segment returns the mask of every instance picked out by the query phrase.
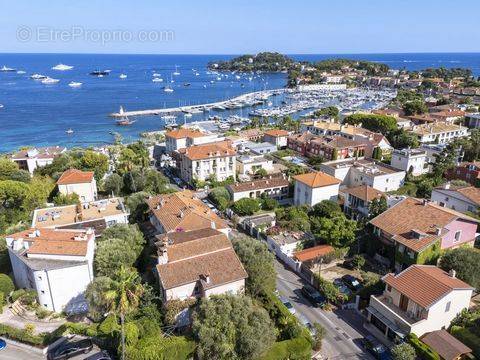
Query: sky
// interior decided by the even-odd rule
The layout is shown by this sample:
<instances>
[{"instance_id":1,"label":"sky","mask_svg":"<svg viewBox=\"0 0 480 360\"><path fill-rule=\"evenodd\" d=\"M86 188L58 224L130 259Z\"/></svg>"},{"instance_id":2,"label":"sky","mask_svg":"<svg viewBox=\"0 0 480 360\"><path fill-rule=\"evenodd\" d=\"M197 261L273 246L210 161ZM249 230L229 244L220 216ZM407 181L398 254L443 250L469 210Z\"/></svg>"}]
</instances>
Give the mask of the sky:
<instances>
[{"instance_id":1,"label":"sky","mask_svg":"<svg viewBox=\"0 0 480 360\"><path fill-rule=\"evenodd\" d=\"M0 52L55 53L121 53L162 54L232 54L255 53L262 51L276 51L289 54L322 54L450 52L480 52L480 0L339 0L333 1L315 0L225 0L221 1L213 0L88 0L76 1L54 0L0 0Z\"/></svg>"}]
</instances>

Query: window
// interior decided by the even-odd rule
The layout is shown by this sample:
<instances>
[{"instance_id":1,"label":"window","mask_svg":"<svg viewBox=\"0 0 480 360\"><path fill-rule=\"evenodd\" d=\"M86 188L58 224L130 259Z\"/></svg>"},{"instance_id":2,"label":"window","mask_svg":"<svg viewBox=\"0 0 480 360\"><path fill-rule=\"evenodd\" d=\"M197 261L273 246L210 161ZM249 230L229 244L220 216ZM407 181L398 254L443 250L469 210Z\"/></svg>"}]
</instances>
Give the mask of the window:
<instances>
[{"instance_id":1,"label":"window","mask_svg":"<svg viewBox=\"0 0 480 360\"><path fill-rule=\"evenodd\" d=\"M451 301L450 301L446 303L445 312L449 312L451 304Z\"/></svg>"},{"instance_id":2,"label":"window","mask_svg":"<svg viewBox=\"0 0 480 360\"><path fill-rule=\"evenodd\" d=\"M455 242L461 241L460 240L462 231L460 230L459 230L455 232L454 241Z\"/></svg>"},{"instance_id":3,"label":"window","mask_svg":"<svg viewBox=\"0 0 480 360\"><path fill-rule=\"evenodd\" d=\"M390 285L387 285L387 291L390 292L391 292L392 288Z\"/></svg>"}]
</instances>

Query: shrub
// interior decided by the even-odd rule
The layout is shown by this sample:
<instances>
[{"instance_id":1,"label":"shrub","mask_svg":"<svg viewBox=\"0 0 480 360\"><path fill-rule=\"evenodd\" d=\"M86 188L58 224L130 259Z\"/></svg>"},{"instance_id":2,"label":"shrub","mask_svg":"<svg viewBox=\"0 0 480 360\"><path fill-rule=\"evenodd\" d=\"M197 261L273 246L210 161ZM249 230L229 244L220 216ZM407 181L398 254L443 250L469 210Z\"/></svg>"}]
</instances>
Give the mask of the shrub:
<instances>
[{"instance_id":1,"label":"shrub","mask_svg":"<svg viewBox=\"0 0 480 360\"><path fill-rule=\"evenodd\" d=\"M27 323L26 325L25 323L24 329L27 334L32 335L33 335L33 334L35 330L35 325L31 323Z\"/></svg>"},{"instance_id":2,"label":"shrub","mask_svg":"<svg viewBox=\"0 0 480 360\"><path fill-rule=\"evenodd\" d=\"M109 335L113 333L114 331L118 331L120 328L118 324L116 316L113 314L111 314L106 317L98 327L98 330L99 334L105 335Z\"/></svg>"},{"instance_id":3,"label":"shrub","mask_svg":"<svg viewBox=\"0 0 480 360\"><path fill-rule=\"evenodd\" d=\"M420 340L415 334L412 333L407 336L408 341L414 348L418 356L425 360L441 360L440 356L427 345Z\"/></svg>"},{"instance_id":4,"label":"shrub","mask_svg":"<svg viewBox=\"0 0 480 360\"><path fill-rule=\"evenodd\" d=\"M24 329L20 329L9 326L10 325L0 324L0 335L10 339L15 340L33 345L42 345L44 342L44 337L40 335L34 335L30 333Z\"/></svg>"},{"instance_id":5,"label":"shrub","mask_svg":"<svg viewBox=\"0 0 480 360\"><path fill-rule=\"evenodd\" d=\"M359 254L355 255L354 255L352 260L352 264L355 269L359 269L363 267L365 264L365 258L361 255L357 255Z\"/></svg>"},{"instance_id":6,"label":"shrub","mask_svg":"<svg viewBox=\"0 0 480 360\"><path fill-rule=\"evenodd\" d=\"M277 200L270 198L263 198L261 201L261 208L264 210L273 210L278 207L278 203Z\"/></svg>"},{"instance_id":7,"label":"shrub","mask_svg":"<svg viewBox=\"0 0 480 360\"><path fill-rule=\"evenodd\" d=\"M238 215L241 216L252 215L260 210L259 202L257 199L247 198L242 198L234 203L232 207L233 211Z\"/></svg>"},{"instance_id":8,"label":"shrub","mask_svg":"<svg viewBox=\"0 0 480 360\"><path fill-rule=\"evenodd\" d=\"M334 304L345 301L345 295L341 293L338 287L337 287L331 282L322 278L321 276L315 273L314 276L315 280L316 280L319 291L324 295L326 299L329 303Z\"/></svg>"},{"instance_id":9,"label":"shrub","mask_svg":"<svg viewBox=\"0 0 480 360\"><path fill-rule=\"evenodd\" d=\"M12 302L14 302L16 301L24 295L25 295L26 292L25 289L20 289L12 292L11 297Z\"/></svg>"},{"instance_id":10,"label":"shrub","mask_svg":"<svg viewBox=\"0 0 480 360\"><path fill-rule=\"evenodd\" d=\"M277 342L259 359L262 360L289 360L293 359L298 360L311 360L311 345L307 338L299 337L294 339Z\"/></svg>"},{"instance_id":11,"label":"shrub","mask_svg":"<svg viewBox=\"0 0 480 360\"><path fill-rule=\"evenodd\" d=\"M468 328L463 327L459 326L452 326L450 330L451 334L473 350L473 354L478 358L480 357L480 338Z\"/></svg>"},{"instance_id":12,"label":"shrub","mask_svg":"<svg viewBox=\"0 0 480 360\"><path fill-rule=\"evenodd\" d=\"M393 359L396 360L415 360L416 358L416 354L415 350L412 345L411 345L407 343L403 343L393 346L391 350Z\"/></svg>"},{"instance_id":13,"label":"shrub","mask_svg":"<svg viewBox=\"0 0 480 360\"><path fill-rule=\"evenodd\" d=\"M12 280L8 275L4 274L0 274L0 293L4 293L4 298L7 298L14 290L15 289L14 284Z\"/></svg>"},{"instance_id":14,"label":"shrub","mask_svg":"<svg viewBox=\"0 0 480 360\"><path fill-rule=\"evenodd\" d=\"M326 330L322 325L318 323L314 323L313 326L314 330L313 341L312 346L315 351L317 351L321 350L322 346L322 341L326 334Z\"/></svg>"},{"instance_id":15,"label":"shrub","mask_svg":"<svg viewBox=\"0 0 480 360\"><path fill-rule=\"evenodd\" d=\"M35 313L38 319L44 319L49 316L52 312L46 309L42 306L38 306L36 310L35 309Z\"/></svg>"}]
</instances>

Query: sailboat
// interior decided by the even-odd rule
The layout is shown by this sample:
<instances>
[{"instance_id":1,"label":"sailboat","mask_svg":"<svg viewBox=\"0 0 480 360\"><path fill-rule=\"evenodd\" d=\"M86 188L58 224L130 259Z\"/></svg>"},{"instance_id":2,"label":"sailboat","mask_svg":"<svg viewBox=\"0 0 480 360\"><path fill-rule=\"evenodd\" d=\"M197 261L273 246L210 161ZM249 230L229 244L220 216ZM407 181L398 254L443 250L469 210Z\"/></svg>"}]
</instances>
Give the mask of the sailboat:
<instances>
[{"instance_id":1,"label":"sailboat","mask_svg":"<svg viewBox=\"0 0 480 360\"><path fill-rule=\"evenodd\" d=\"M169 86L165 86L164 88L164 92L174 92L174 90Z\"/></svg>"},{"instance_id":2,"label":"sailboat","mask_svg":"<svg viewBox=\"0 0 480 360\"><path fill-rule=\"evenodd\" d=\"M173 72L173 75L177 76L181 74L180 73L178 70L178 66L176 65L175 65L175 72Z\"/></svg>"},{"instance_id":3,"label":"sailboat","mask_svg":"<svg viewBox=\"0 0 480 360\"><path fill-rule=\"evenodd\" d=\"M123 79L127 78L127 75L122 73L122 74L119 75L120 80L121 79Z\"/></svg>"}]
</instances>

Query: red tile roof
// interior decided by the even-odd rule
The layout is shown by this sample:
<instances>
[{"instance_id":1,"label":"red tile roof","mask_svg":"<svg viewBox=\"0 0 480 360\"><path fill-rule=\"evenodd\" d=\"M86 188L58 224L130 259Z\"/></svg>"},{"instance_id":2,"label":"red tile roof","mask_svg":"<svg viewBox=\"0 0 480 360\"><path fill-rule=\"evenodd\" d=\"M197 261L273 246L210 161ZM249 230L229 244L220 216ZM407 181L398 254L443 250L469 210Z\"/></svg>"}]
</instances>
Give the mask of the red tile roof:
<instances>
[{"instance_id":1,"label":"red tile roof","mask_svg":"<svg viewBox=\"0 0 480 360\"><path fill-rule=\"evenodd\" d=\"M93 171L89 171L85 172L80 170L74 169L71 169L64 171L60 177L57 182L57 185L77 184L80 183L89 183L93 180L94 176L94 172Z\"/></svg>"},{"instance_id":2,"label":"red tile roof","mask_svg":"<svg viewBox=\"0 0 480 360\"><path fill-rule=\"evenodd\" d=\"M312 172L295 176L294 179L310 187L314 188L333 185L340 184L341 181L325 173L321 172Z\"/></svg>"},{"instance_id":3,"label":"red tile roof","mask_svg":"<svg viewBox=\"0 0 480 360\"><path fill-rule=\"evenodd\" d=\"M471 354L472 350L442 328L441 330L433 331L426 334L421 337L421 341L428 345L431 349L438 353L443 360L454 360L459 359L461 355Z\"/></svg>"},{"instance_id":4,"label":"red tile roof","mask_svg":"<svg viewBox=\"0 0 480 360\"><path fill-rule=\"evenodd\" d=\"M199 160L219 157L236 156L236 150L232 147L230 141L223 141L221 142L204 144L200 145L196 145L186 148L178 150L180 153L191 160Z\"/></svg>"},{"instance_id":5,"label":"red tile roof","mask_svg":"<svg viewBox=\"0 0 480 360\"><path fill-rule=\"evenodd\" d=\"M274 137L285 137L289 135L288 131L279 129L273 129L265 131L264 135L266 135Z\"/></svg>"},{"instance_id":6,"label":"red tile roof","mask_svg":"<svg viewBox=\"0 0 480 360\"><path fill-rule=\"evenodd\" d=\"M396 275L392 274L388 274L382 278L383 281L419 305L427 309L439 300L454 290L474 290L471 286L457 278L451 276L446 272L436 266L426 265L413 265Z\"/></svg>"},{"instance_id":7,"label":"red tile roof","mask_svg":"<svg viewBox=\"0 0 480 360\"><path fill-rule=\"evenodd\" d=\"M186 128L181 128L179 129L173 130L166 133L165 136L168 137L177 139L188 138L195 138L204 136L206 135L202 132L198 130Z\"/></svg>"},{"instance_id":8,"label":"red tile roof","mask_svg":"<svg viewBox=\"0 0 480 360\"><path fill-rule=\"evenodd\" d=\"M306 249L296 252L295 252L293 257L299 261L305 262L306 261L312 260L330 253L334 251L333 247L329 245L319 245L311 248Z\"/></svg>"},{"instance_id":9,"label":"red tile roof","mask_svg":"<svg viewBox=\"0 0 480 360\"><path fill-rule=\"evenodd\" d=\"M264 179L241 183L231 184L226 187L233 193L248 191L253 191L262 189L266 189L280 187L289 187L289 181L282 177L277 178Z\"/></svg>"},{"instance_id":10,"label":"red tile roof","mask_svg":"<svg viewBox=\"0 0 480 360\"><path fill-rule=\"evenodd\" d=\"M342 190L344 194L349 194L367 202L369 202L373 200L373 199L380 198L385 195L384 193L367 185L360 185L360 186L349 188Z\"/></svg>"}]
</instances>

